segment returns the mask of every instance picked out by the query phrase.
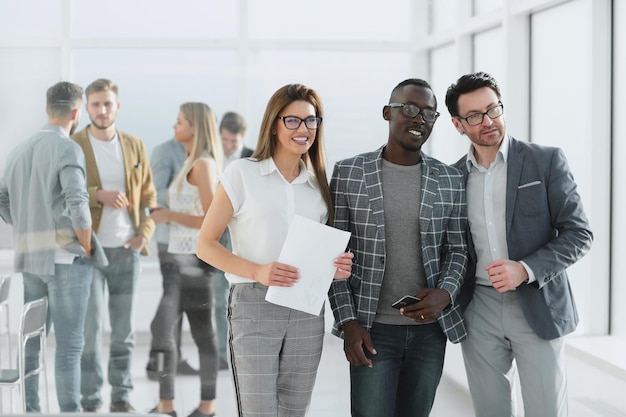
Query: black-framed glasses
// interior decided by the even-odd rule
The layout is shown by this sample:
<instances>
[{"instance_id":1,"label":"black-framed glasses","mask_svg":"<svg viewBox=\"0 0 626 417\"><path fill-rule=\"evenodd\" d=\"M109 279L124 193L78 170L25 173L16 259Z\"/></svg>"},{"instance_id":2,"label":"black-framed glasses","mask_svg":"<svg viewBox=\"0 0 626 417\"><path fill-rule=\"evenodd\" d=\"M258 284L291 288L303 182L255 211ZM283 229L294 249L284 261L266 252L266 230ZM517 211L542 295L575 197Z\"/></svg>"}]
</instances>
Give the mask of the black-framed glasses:
<instances>
[{"instance_id":1,"label":"black-framed glasses","mask_svg":"<svg viewBox=\"0 0 626 417\"><path fill-rule=\"evenodd\" d=\"M476 126L482 124L484 120L484 116L487 115L491 120L496 119L503 115L503 104L500 102L495 106L482 113L473 113L466 117L457 116L458 119L465 120L469 126Z\"/></svg>"},{"instance_id":2,"label":"black-framed glasses","mask_svg":"<svg viewBox=\"0 0 626 417\"><path fill-rule=\"evenodd\" d=\"M282 120L286 128L290 130L297 130L303 122L307 128L311 130L315 130L319 127L322 122L322 117L316 117L312 116L302 119L296 116L284 116L277 118Z\"/></svg>"},{"instance_id":3,"label":"black-framed glasses","mask_svg":"<svg viewBox=\"0 0 626 417\"><path fill-rule=\"evenodd\" d=\"M393 108L402 107L402 114L409 118L413 118L420 114L425 122L435 122L440 115L437 111L430 109L423 109L418 106L414 104L402 103L389 103L388 105Z\"/></svg>"}]
</instances>

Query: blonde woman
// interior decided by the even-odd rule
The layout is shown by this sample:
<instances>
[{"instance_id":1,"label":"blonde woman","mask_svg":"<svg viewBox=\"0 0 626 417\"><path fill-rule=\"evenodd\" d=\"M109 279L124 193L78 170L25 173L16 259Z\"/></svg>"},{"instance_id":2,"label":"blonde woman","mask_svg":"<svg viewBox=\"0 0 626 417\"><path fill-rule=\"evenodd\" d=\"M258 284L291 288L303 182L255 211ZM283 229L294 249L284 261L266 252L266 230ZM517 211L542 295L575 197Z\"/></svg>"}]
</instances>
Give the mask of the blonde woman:
<instances>
[{"instance_id":1,"label":"blonde woman","mask_svg":"<svg viewBox=\"0 0 626 417\"><path fill-rule=\"evenodd\" d=\"M237 403L240 416L305 416L308 409L322 349L324 330L323 314L313 315L264 301L268 286L292 286L298 279L298 270L292 266L276 262L292 219L297 214L321 223L331 223L333 208L325 170L322 134L322 104L316 92L302 85L293 84L282 87L269 100L262 123L256 150L251 159L241 159L231 162L221 176L214 200L201 228L197 254L202 259L224 271L231 284L229 299L229 356ZM338 254L336 278L343 279L350 277L352 254ZM219 244L219 239L228 225L232 241L232 253ZM303 246L302 251L312 250Z\"/></svg>"},{"instance_id":2,"label":"blonde woman","mask_svg":"<svg viewBox=\"0 0 626 417\"><path fill-rule=\"evenodd\" d=\"M183 103L180 109L174 128L176 141L185 144L187 151L187 158L177 177L173 180L168 192L169 208L159 207L152 212L152 217L156 223L170 223L170 237L168 251L171 255L170 270L164 277L164 293L151 328L154 339L154 349L163 354L163 369L159 376L160 388L160 401L153 411L176 417L174 402L174 384L177 360L176 335L177 324L183 312L187 315L193 339L198 348L199 356L201 389L200 404L188 417L205 417L214 416L214 402L216 395L216 382L218 367L218 358L215 332L212 326L212 307L213 303L212 280L217 272L214 268L197 258L195 254L197 238L205 214L213 199L223 158L215 117L211 109L205 103Z\"/></svg>"}]
</instances>

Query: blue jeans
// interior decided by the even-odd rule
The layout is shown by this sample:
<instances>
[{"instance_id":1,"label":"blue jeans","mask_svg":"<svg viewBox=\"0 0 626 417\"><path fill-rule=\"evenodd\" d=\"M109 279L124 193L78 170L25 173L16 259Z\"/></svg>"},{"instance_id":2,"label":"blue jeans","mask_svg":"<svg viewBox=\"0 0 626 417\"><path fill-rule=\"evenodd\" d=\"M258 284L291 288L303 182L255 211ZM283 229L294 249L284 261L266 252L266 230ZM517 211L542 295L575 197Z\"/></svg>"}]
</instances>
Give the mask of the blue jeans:
<instances>
[{"instance_id":1,"label":"blue jeans","mask_svg":"<svg viewBox=\"0 0 626 417\"><path fill-rule=\"evenodd\" d=\"M54 324L56 340L55 365L55 379L58 403L61 412L80 412L80 359L84 343L83 330L92 277L92 262L87 258L77 257L72 265L55 264L55 276L39 276L23 272L24 299L25 303L48 296L47 331ZM37 375L27 378L25 386L26 406L27 412L40 412L40 405L38 391L39 381ZM29 371L36 368L39 358L39 343L37 339L31 339L26 346L25 371Z\"/></svg>"},{"instance_id":2,"label":"blue jeans","mask_svg":"<svg viewBox=\"0 0 626 417\"><path fill-rule=\"evenodd\" d=\"M128 401L129 393L132 389L131 368L131 360L135 344L133 323L135 295L140 271L140 253L134 250L120 247L118 248L103 248L110 264L105 268L95 268L85 323L85 346L81 362L82 377L81 382L81 402L83 407L101 407L102 399L100 391L103 384L102 353L102 336L104 324L104 313L105 283L108 288L109 299L108 308L111 332L108 372L108 380L111 385L111 402L119 402Z\"/></svg>"},{"instance_id":3,"label":"blue jeans","mask_svg":"<svg viewBox=\"0 0 626 417\"><path fill-rule=\"evenodd\" d=\"M374 367L358 366L350 366L351 392L352 417L377 417L382 416L395 417L428 417L430 413L443 368L446 344L446 338L437 322L429 324L419 325L389 325L374 323L370 333L377 355L371 355L366 349L366 354L372 361Z\"/></svg>"}]
</instances>

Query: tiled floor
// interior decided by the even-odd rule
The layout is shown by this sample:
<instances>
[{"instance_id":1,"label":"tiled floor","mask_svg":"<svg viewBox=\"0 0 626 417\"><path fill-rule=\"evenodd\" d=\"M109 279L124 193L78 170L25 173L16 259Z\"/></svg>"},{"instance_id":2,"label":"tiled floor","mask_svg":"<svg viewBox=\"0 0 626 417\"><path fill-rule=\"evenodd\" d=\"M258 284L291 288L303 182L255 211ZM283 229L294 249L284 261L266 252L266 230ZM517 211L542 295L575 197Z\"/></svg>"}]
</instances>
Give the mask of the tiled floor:
<instances>
[{"instance_id":1,"label":"tiled floor","mask_svg":"<svg viewBox=\"0 0 626 417\"><path fill-rule=\"evenodd\" d=\"M343 354L341 340L327 333L316 385L308 417L349 417L349 388L348 367ZM133 365L134 390L131 396L131 402L140 412L146 412L156 405L158 397L158 385L147 378L145 368L149 347L147 334L139 334ZM454 383L444 379L441 383L432 416L437 417L460 416L472 416L468 395L457 389ZM199 382L196 376L178 376L177 380L176 395L176 409L180 417L185 417L195 409L199 400ZM216 410L219 417L237 417L233 391L228 371L221 371L218 376L218 397L216 403ZM51 405L50 412L58 412L55 393L53 372L54 356L54 341L52 336L49 342L48 355L49 381ZM197 365L197 356L194 345L188 340L184 341L183 354L193 365ZM105 385L103 395L105 403L102 411L108 411L108 397L111 390ZM5 413L9 404L4 402Z\"/></svg>"}]
</instances>

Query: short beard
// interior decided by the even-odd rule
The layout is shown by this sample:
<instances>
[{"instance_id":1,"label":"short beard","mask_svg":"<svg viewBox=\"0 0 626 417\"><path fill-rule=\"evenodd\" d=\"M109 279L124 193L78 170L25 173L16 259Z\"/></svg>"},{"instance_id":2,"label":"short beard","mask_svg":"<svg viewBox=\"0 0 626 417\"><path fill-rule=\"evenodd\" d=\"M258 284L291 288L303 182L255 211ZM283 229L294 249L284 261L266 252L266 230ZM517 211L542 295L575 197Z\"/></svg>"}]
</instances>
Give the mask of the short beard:
<instances>
[{"instance_id":1,"label":"short beard","mask_svg":"<svg viewBox=\"0 0 626 417\"><path fill-rule=\"evenodd\" d=\"M100 130L105 130L112 126L115 122L115 120L111 121L112 122L107 125L99 125L96 121L92 120L91 121L92 126Z\"/></svg>"}]
</instances>

